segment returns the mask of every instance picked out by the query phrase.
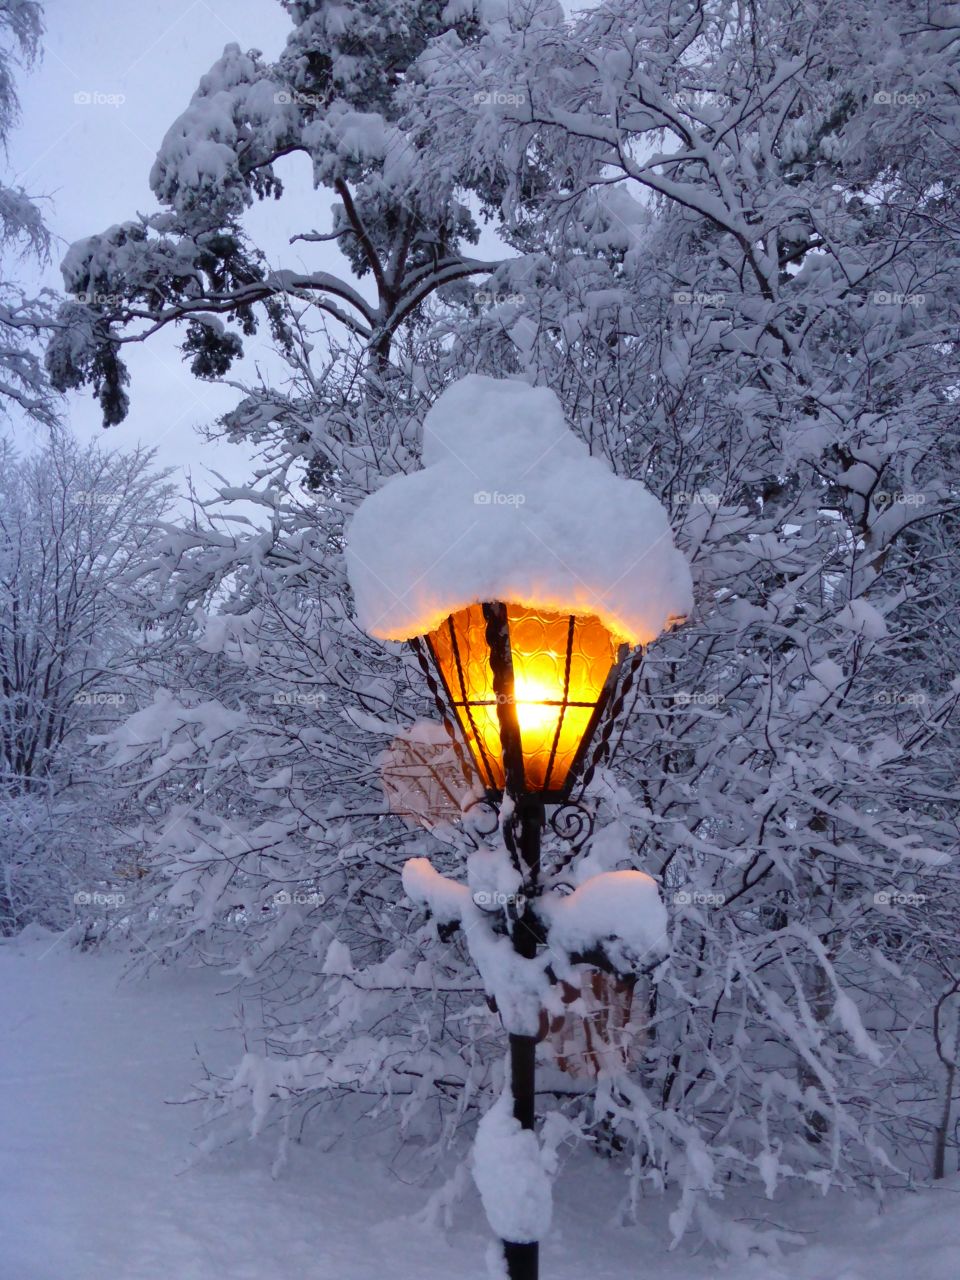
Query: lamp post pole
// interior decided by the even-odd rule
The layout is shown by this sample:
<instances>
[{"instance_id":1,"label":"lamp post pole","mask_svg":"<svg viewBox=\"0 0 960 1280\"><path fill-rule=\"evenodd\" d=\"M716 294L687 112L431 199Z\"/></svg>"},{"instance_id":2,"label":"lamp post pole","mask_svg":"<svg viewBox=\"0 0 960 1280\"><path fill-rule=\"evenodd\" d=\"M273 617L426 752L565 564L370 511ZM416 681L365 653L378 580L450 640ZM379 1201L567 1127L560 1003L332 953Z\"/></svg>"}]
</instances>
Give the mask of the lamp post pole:
<instances>
[{"instance_id":1,"label":"lamp post pole","mask_svg":"<svg viewBox=\"0 0 960 1280\"><path fill-rule=\"evenodd\" d=\"M498 602L483 605L494 692L496 697L504 774L504 791L512 806L504 827L505 842L522 877L523 905L512 921L511 938L515 952L524 960L535 959L539 937L533 916L533 902L540 877L541 835L544 822L544 803L541 796L525 788L522 746L514 692L514 678L506 606ZM514 1116L524 1130L535 1129L535 1081L537 1036L509 1031L510 1079ZM539 1242L504 1241L503 1246L509 1280L537 1280L539 1273Z\"/></svg>"},{"instance_id":2,"label":"lamp post pole","mask_svg":"<svg viewBox=\"0 0 960 1280\"><path fill-rule=\"evenodd\" d=\"M544 817L544 803L536 796L526 795L513 798L516 805L511 823L510 841L524 881L524 905L514 921L511 936L515 952L526 961L536 957L538 937L531 918L533 892L539 876L541 834ZM510 1070L514 1117L524 1129L533 1130L535 1126L535 1077L537 1036L509 1032ZM504 1255L510 1280L537 1280L539 1272L539 1243L503 1241Z\"/></svg>"}]
</instances>

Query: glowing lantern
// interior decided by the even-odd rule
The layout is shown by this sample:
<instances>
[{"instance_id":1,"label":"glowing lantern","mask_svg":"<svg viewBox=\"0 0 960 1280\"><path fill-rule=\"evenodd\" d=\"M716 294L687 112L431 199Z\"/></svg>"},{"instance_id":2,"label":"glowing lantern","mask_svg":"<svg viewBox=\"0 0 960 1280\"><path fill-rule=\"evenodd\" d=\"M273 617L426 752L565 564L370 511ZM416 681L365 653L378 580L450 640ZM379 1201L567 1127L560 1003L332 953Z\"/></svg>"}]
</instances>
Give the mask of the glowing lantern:
<instances>
[{"instance_id":1,"label":"glowing lantern","mask_svg":"<svg viewBox=\"0 0 960 1280\"><path fill-rule=\"evenodd\" d=\"M609 696L621 647L599 618L528 609L519 605L492 603L461 608L425 638L483 786L492 794L503 793L509 772L513 777L512 792L535 792L546 800L562 800L579 771L593 731ZM504 738L514 723L519 741L519 757L510 769L511 743Z\"/></svg>"}]
</instances>

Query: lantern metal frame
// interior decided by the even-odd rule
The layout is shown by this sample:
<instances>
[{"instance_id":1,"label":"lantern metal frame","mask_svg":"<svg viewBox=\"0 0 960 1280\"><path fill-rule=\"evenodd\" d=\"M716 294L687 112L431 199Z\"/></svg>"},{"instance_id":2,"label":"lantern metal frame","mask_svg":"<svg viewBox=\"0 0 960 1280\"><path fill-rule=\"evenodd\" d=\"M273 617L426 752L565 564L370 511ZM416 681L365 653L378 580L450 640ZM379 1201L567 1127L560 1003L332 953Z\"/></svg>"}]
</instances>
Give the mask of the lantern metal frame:
<instances>
[{"instance_id":1,"label":"lantern metal frame","mask_svg":"<svg viewBox=\"0 0 960 1280\"><path fill-rule=\"evenodd\" d=\"M566 650L563 656L563 685L560 698L523 698L524 705L559 708L543 786L530 786L523 754L522 736L517 718L512 653L506 603L493 601L481 604L487 627L487 646L495 696L489 699L472 699L468 696L464 662L452 612L440 626L447 630L461 691L453 689L429 633L423 639L448 707L452 709L460 735L472 756L474 769L481 782L487 799L499 805L505 792L515 796L536 795L544 804L565 805L584 769L590 745L614 693L627 646L621 645L596 699L584 700L570 697L574 634L579 615L554 610L554 617L566 619ZM560 786L550 785L568 709L589 709L591 714L581 734L579 743ZM483 735L474 717L474 708L496 706L500 727L504 785L498 785ZM473 750L463 725L468 722L477 751Z\"/></svg>"}]
</instances>

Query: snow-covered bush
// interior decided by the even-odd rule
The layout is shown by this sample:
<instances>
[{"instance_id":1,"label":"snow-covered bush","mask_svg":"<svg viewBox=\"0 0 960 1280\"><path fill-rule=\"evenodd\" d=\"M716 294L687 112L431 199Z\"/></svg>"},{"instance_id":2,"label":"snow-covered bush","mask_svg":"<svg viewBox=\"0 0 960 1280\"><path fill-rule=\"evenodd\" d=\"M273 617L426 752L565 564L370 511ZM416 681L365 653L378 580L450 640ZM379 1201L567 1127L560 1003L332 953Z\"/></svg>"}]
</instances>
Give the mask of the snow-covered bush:
<instances>
[{"instance_id":1,"label":"snow-covered bush","mask_svg":"<svg viewBox=\"0 0 960 1280\"><path fill-rule=\"evenodd\" d=\"M93 776L88 738L130 712L142 683L134 664L140 638L132 611L135 576L149 556L151 541L171 495L145 453L121 454L81 445L59 428L47 445L22 458L0 444L0 929L12 932L33 918L51 927L68 923L76 906L102 892L109 877L113 797L108 778Z\"/></svg>"}]
</instances>

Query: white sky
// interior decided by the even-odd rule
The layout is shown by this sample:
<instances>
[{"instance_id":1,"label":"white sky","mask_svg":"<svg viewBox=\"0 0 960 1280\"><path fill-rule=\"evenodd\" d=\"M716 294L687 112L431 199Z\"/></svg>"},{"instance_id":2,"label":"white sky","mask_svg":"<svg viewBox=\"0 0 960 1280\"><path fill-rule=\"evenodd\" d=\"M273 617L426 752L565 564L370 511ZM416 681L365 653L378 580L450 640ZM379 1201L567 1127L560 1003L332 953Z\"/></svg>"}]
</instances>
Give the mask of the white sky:
<instances>
[{"instance_id":1,"label":"white sky","mask_svg":"<svg viewBox=\"0 0 960 1280\"><path fill-rule=\"evenodd\" d=\"M46 218L57 239L44 283L61 289L59 262L70 242L157 207L148 184L149 171L165 131L186 106L200 78L230 42L261 49L272 60L282 48L292 24L276 0L47 0L44 56L39 68L18 77L23 119L10 141L7 175L34 196L47 197ZM206 444L194 430L237 402L237 390L195 380L176 349L178 335L173 329L125 350L131 373L131 412L123 425L103 432L98 404L88 392L68 397L68 418L78 435L119 447L141 442L157 445L161 464L191 470L199 489L210 491L204 468L215 467L235 483L248 475L245 452L224 443ZM312 189L308 162L303 156L291 158L280 171L288 188L283 198L252 209L246 223L257 244L276 262L345 271L345 263L334 246L289 246L289 237L297 231L329 228L328 193ZM246 343L246 371L253 377L253 357L266 351L269 336ZM22 426L17 435L24 446L29 442ZM97 95L119 99L114 103L97 100Z\"/></svg>"}]
</instances>

